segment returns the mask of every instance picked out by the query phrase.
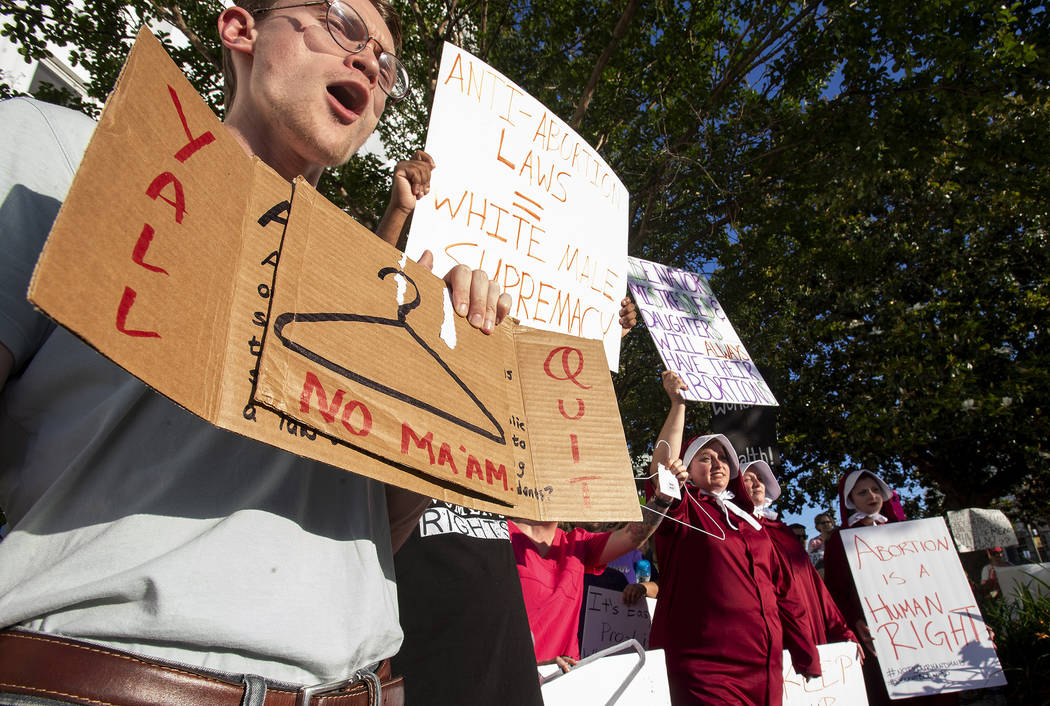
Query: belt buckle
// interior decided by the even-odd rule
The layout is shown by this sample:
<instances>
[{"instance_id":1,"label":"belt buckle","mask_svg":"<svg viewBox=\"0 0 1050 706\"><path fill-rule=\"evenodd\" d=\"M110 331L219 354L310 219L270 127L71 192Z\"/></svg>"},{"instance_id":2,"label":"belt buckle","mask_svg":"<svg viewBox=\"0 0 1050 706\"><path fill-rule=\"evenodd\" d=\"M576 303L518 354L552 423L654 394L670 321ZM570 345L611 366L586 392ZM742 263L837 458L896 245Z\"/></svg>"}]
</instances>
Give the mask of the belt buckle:
<instances>
[{"instance_id":1,"label":"belt buckle","mask_svg":"<svg viewBox=\"0 0 1050 706\"><path fill-rule=\"evenodd\" d=\"M310 706L313 699L342 689L359 681L364 681L369 692L369 703L381 704L381 687L379 678L374 672L368 669L362 669L347 678L300 688L296 695L296 706ZM372 693L374 688L374 698Z\"/></svg>"}]
</instances>

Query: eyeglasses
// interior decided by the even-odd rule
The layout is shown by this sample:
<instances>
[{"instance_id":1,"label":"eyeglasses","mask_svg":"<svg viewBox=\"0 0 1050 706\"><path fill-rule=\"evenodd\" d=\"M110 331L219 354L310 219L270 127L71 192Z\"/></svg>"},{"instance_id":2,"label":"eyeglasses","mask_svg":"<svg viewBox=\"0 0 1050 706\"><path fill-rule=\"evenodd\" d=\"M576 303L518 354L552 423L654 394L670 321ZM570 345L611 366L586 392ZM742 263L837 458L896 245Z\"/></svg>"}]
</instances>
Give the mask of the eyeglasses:
<instances>
[{"instance_id":1,"label":"eyeglasses","mask_svg":"<svg viewBox=\"0 0 1050 706\"><path fill-rule=\"evenodd\" d=\"M374 41L380 50L378 58L379 71L378 84L393 102L405 98L411 88L407 69L395 55L385 50L376 38L370 35L364 20L358 12L351 6L338 0L319 0L319 1L257 9L252 11L253 16L271 11L322 5L326 5L325 25L336 44L350 54L357 54L366 48L369 42Z\"/></svg>"}]
</instances>

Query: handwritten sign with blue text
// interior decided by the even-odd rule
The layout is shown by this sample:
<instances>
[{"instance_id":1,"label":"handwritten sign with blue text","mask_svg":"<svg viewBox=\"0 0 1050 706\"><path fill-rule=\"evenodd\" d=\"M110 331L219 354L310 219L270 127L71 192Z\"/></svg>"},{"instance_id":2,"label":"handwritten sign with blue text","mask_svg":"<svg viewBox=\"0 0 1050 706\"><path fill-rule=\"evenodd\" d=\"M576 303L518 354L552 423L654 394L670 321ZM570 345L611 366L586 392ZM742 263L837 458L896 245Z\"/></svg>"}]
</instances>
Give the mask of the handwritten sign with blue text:
<instances>
[{"instance_id":1,"label":"handwritten sign with blue text","mask_svg":"<svg viewBox=\"0 0 1050 706\"><path fill-rule=\"evenodd\" d=\"M514 299L510 314L527 326L603 341L610 369L617 370L621 332L617 316L626 286L628 192L617 176L594 149L564 122L515 83L470 53L446 43L442 54L426 145L436 164L429 195L416 205L406 251L415 259L427 248L435 254L434 272L445 272L458 263L483 270Z\"/></svg>"},{"instance_id":2,"label":"handwritten sign with blue text","mask_svg":"<svg viewBox=\"0 0 1050 706\"><path fill-rule=\"evenodd\" d=\"M895 699L1005 685L1005 677L944 520L939 517L842 531L843 544L868 626L874 638L881 670L890 697Z\"/></svg>"},{"instance_id":3,"label":"handwritten sign with blue text","mask_svg":"<svg viewBox=\"0 0 1050 706\"><path fill-rule=\"evenodd\" d=\"M694 401L776 406L776 400L736 333L705 278L697 274L633 257L629 260L628 285L644 322L654 341L666 368L678 373L688 387L684 396Z\"/></svg>"}]
</instances>

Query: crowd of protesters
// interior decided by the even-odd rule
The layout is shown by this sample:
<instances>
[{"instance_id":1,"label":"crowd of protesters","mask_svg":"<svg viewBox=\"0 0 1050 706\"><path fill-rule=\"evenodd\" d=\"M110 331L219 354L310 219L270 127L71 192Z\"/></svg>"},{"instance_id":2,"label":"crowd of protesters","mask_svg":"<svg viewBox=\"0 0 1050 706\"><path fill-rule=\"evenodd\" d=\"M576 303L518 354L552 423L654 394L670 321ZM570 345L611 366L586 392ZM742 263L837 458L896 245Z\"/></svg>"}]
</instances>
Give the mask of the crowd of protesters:
<instances>
[{"instance_id":1,"label":"crowd of protesters","mask_svg":"<svg viewBox=\"0 0 1050 706\"><path fill-rule=\"evenodd\" d=\"M671 408L654 446L646 512L658 517L653 536L659 581L629 584L620 573L605 569L611 555L607 543L613 534L572 527L566 532L547 522L539 533L532 522L525 531L510 526L517 566L525 593L537 664L556 663L568 672L579 657L578 635L567 627L582 601L588 576L614 576L602 584L622 591L628 604L645 595L657 597L649 647L663 650L672 704L779 704L782 696L782 656L786 650L797 673L809 679L822 675L817 645L852 641L862 666L869 704L889 704L873 643L844 554L840 530L905 520L897 496L875 472L859 470L845 474L838 485L841 524L834 526L828 514L817 515L815 524L820 535L807 544L803 527L783 523L771 506L780 497L780 485L765 460L740 465L733 444L721 433L685 438L685 385L675 373L665 372L662 378ZM665 467L679 483L680 500L657 492L656 474ZM957 694L937 694L897 701L908 704L957 704ZM549 641L549 625L556 620L566 623L557 641ZM529 593L544 599L530 601ZM826 571L827 584L817 567Z\"/></svg>"},{"instance_id":2,"label":"crowd of protesters","mask_svg":"<svg viewBox=\"0 0 1050 706\"><path fill-rule=\"evenodd\" d=\"M779 704L782 692L782 651L805 678L822 674L816 645L853 640L862 654L870 704L888 701L837 529L903 520L892 490L872 471L853 471L839 484L840 527L823 514L807 547L804 526L786 526L771 507L781 490L764 461L741 466L731 442L722 434L686 435L684 383L672 372L661 377L671 408L652 450L652 476L666 468L678 486L678 498L662 492L650 477L642 521L601 530L506 518L432 501L218 430L159 395L36 311L24 298L34 264L95 125L86 116L21 98L0 105L5 132L0 149L0 242L4 249L0 302L0 501L10 520L0 557L0 704L112 703L305 704L432 704L532 706L542 703L536 665L553 664L569 672L580 658L580 609L588 581L618 588L628 603L657 598L649 646L663 650L673 704ZM228 97L226 125L246 152L260 157L289 181L301 174L315 186L326 168L343 165L371 134L387 103L405 97L408 77L398 58L401 20L385 0L331 0L302 3L252 0L224 9L219 19ZM445 277L456 312L488 334L510 310L508 298L484 273L459 266ZM395 167L390 203L377 234L395 244L417 199L428 192L433 159L419 152ZM633 326L634 308L624 300L620 325Z\"/></svg>"}]
</instances>

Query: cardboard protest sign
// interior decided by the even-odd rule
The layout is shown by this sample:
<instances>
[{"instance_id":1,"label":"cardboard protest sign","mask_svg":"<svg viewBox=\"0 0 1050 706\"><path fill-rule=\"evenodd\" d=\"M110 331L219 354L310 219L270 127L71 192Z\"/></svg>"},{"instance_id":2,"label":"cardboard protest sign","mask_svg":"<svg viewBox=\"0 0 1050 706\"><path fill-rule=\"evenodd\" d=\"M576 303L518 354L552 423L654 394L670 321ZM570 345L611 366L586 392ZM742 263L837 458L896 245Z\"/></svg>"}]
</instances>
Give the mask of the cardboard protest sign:
<instances>
[{"instance_id":1,"label":"cardboard protest sign","mask_svg":"<svg viewBox=\"0 0 1050 706\"><path fill-rule=\"evenodd\" d=\"M583 631L581 645L581 656L585 657L632 638L638 641L644 648L648 649L648 639L651 626L651 618L646 600L641 600L632 606L623 603L622 592L595 586L588 586L584 602Z\"/></svg>"},{"instance_id":2,"label":"cardboard protest sign","mask_svg":"<svg viewBox=\"0 0 1050 706\"><path fill-rule=\"evenodd\" d=\"M237 268L236 257L212 257L212 253L239 253L242 227L249 191L214 189L214 171L201 165L224 164L224 177L246 185L252 178L252 163L150 35L137 44L118 84L137 86L133 92L117 90L109 100L42 255L29 291L33 303L61 322L76 322L72 329L134 375L144 378L161 359L167 369L161 391L198 415L209 410L208 390L217 388L222 368L205 363L222 355L229 315L228 290ZM139 354L147 342L154 360ZM193 298L178 296L181 291L195 291ZM68 239L54 236L69 231Z\"/></svg>"},{"instance_id":3,"label":"cardboard protest sign","mask_svg":"<svg viewBox=\"0 0 1050 706\"><path fill-rule=\"evenodd\" d=\"M510 313L527 326L603 340L610 369L618 369L620 334L618 311L625 292L629 195L618 177L592 148L564 122L502 74L469 53L446 42L442 55L426 145L436 164L429 195L416 205L406 251L415 259L427 248L435 253L435 271L445 272L457 263L483 270L515 300Z\"/></svg>"},{"instance_id":4,"label":"cardboard protest sign","mask_svg":"<svg viewBox=\"0 0 1050 706\"><path fill-rule=\"evenodd\" d=\"M775 472L780 459L777 445L776 428L776 410L770 407L733 404L712 403L711 432L723 434L729 439L737 453L740 465L759 460L767 462Z\"/></svg>"},{"instance_id":5,"label":"cardboard protest sign","mask_svg":"<svg viewBox=\"0 0 1050 706\"><path fill-rule=\"evenodd\" d=\"M446 315L442 282L354 222L301 180L295 186L243 152L150 33L141 31L39 260L29 292L31 301L106 356L172 400L214 424L289 451L453 503L535 519L637 519L639 514L622 427L600 344L505 323L489 337ZM439 361L420 355L406 326L381 326L319 335L291 314L365 312L399 321L398 286L428 294L409 320L433 350L455 341ZM424 405L415 407L368 386L343 384L329 367L306 368L308 359L285 344L296 341L345 371L405 392ZM426 428L418 420L428 405L468 425ZM502 439L500 454L474 450L474 439ZM439 382L442 363L470 384L457 385L452 375ZM411 423L421 436L406 437L401 421ZM315 257L340 249L341 258ZM381 271L396 268L401 279Z\"/></svg>"},{"instance_id":6,"label":"cardboard protest sign","mask_svg":"<svg viewBox=\"0 0 1050 706\"><path fill-rule=\"evenodd\" d=\"M842 531L843 544L868 625L873 635L884 680L891 699L996 686L1006 683L1001 666L943 519L939 517Z\"/></svg>"},{"instance_id":7,"label":"cardboard protest sign","mask_svg":"<svg viewBox=\"0 0 1050 706\"><path fill-rule=\"evenodd\" d=\"M652 706L671 706L665 659L663 650L647 650L640 670L631 678L631 672L638 664L638 656L634 653L607 656L577 668L554 680L543 684L541 690L545 706L575 706L613 703ZM614 702L610 700L629 677L629 682ZM551 675L551 669L540 668L539 672L545 676Z\"/></svg>"},{"instance_id":8,"label":"cardboard protest sign","mask_svg":"<svg viewBox=\"0 0 1050 706\"><path fill-rule=\"evenodd\" d=\"M614 396L610 396L600 343L509 324L484 337L454 313L445 284L402 254L379 241L304 182L298 181L282 246L255 401L333 438L471 491L488 494L511 505L532 500L544 517L554 519L592 512L613 497L626 502L630 493L601 469L623 464L604 427L619 415ZM345 245L357 230L355 248ZM326 269L338 276L320 277Z\"/></svg>"},{"instance_id":9,"label":"cardboard protest sign","mask_svg":"<svg viewBox=\"0 0 1050 706\"><path fill-rule=\"evenodd\" d=\"M864 706L868 703L861 662L858 657L856 642L844 642L817 645L820 657L822 676L808 681L794 671L789 652L785 649L783 657L783 706L830 706L834 704L853 706Z\"/></svg>"},{"instance_id":10,"label":"cardboard protest sign","mask_svg":"<svg viewBox=\"0 0 1050 706\"><path fill-rule=\"evenodd\" d=\"M1007 601L1016 604L1020 603L1021 597L1026 589L1033 596L1050 595L1050 562L1040 564L1028 564L1013 566L996 567L995 571L1002 596Z\"/></svg>"},{"instance_id":11,"label":"cardboard protest sign","mask_svg":"<svg viewBox=\"0 0 1050 706\"><path fill-rule=\"evenodd\" d=\"M965 552L988 549L995 547L1012 546L1018 543L1012 524L1000 509L968 508L963 510L947 512L947 519L959 552Z\"/></svg>"},{"instance_id":12,"label":"cardboard protest sign","mask_svg":"<svg viewBox=\"0 0 1050 706\"><path fill-rule=\"evenodd\" d=\"M684 394L686 398L694 401L777 406L775 398L741 342L705 278L697 274L632 257L629 261L628 286L643 320L655 343L666 369L677 372L688 387Z\"/></svg>"}]
</instances>

